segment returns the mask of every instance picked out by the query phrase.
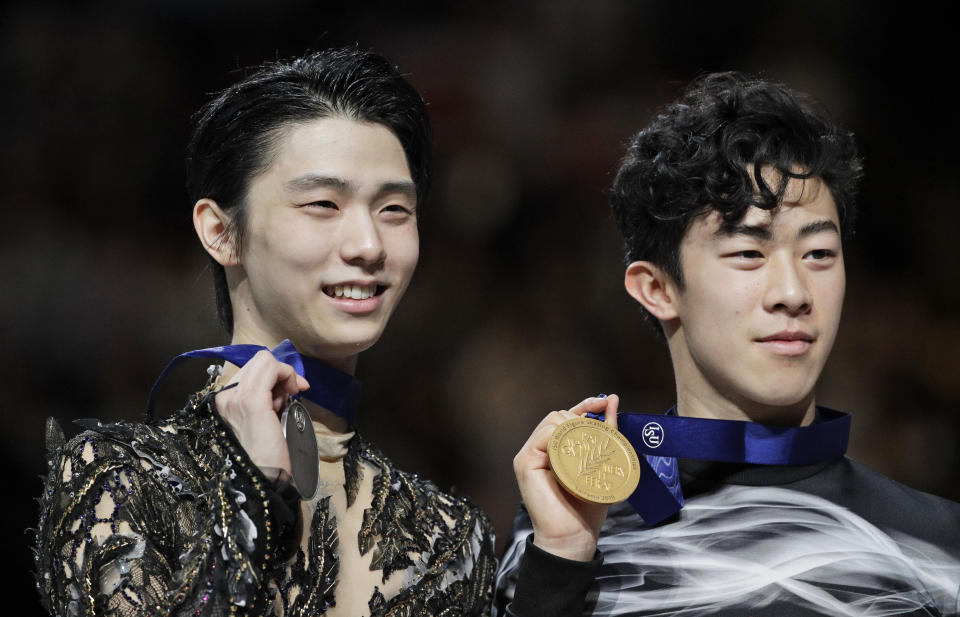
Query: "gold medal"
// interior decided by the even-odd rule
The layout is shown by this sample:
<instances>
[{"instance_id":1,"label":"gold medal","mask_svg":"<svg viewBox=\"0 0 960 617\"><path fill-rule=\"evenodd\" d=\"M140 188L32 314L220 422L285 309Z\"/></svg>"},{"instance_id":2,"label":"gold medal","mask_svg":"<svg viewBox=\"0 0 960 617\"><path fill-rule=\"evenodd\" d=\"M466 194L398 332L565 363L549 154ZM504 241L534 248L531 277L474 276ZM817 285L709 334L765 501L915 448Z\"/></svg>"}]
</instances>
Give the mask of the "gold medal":
<instances>
[{"instance_id":1,"label":"gold medal","mask_svg":"<svg viewBox=\"0 0 960 617\"><path fill-rule=\"evenodd\" d=\"M586 502L601 504L613 504L627 499L637 487L641 472L637 454L625 436L604 422L584 417L566 420L556 428L548 444L548 452L551 468L558 481L569 493Z\"/></svg>"}]
</instances>

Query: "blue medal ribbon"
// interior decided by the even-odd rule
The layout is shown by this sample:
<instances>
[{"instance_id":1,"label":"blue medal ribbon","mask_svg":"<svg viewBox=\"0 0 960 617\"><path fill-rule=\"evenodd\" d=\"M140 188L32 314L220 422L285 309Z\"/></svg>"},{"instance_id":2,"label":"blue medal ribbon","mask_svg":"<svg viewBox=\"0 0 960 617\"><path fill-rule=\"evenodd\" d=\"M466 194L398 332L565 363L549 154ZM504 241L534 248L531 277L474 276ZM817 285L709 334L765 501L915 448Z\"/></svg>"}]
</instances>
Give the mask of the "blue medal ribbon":
<instances>
[{"instance_id":1,"label":"blue medal ribbon","mask_svg":"<svg viewBox=\"0 0 960 617\"><path fill-rule=\"evenodd\" d=\"M285 340L272 350L266 347L252 344L243 344L214 347L190 351L179 355L169 362L159 376L150 391L147 406L147 419L152 421L154 404L157 392L173 368L189 358L206 358L224 360L242 368L257 352L268 350L278 361L290 364L299 375L305 377L310 384L310 388L298 395L345 419L351 426L356 424L356 414L360 393L360 382L353 376L338 370L316 359L301 355L289 340Z\"/></svg>"},{"instance_id":2,"label":"blue medal ribbon","mask_svg":"<svg viewBox=\"0 0 960 617\"><path fill-rule=\"evenodd\" d=\"M618 429L630 442L638 453L641 471L639 484L628 500L647 525L654 525L679 511L684 506L677 459L682 458L719 462L770 465L808 465L826 462L843 456L847 449L850 426L850 415L822 407L818 411L818 422L802 427L774 426L752 422L710 419L676 416L671 409L666 415L626 413L618 414ZM601 420L603 416L591 413L586 415Z\"/></svg>"}]
</instances>

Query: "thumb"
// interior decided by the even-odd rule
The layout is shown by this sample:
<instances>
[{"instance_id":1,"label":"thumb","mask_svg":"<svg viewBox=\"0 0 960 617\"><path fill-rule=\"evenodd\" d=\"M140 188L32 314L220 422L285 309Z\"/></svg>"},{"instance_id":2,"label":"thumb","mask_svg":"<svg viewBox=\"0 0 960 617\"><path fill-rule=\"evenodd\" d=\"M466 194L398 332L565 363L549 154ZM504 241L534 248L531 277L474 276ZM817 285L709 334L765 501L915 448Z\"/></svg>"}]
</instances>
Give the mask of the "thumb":
<instances>
[{"instance_id":1,"label":"thumb","mask_svg":"<svg viewBox=\"0 0 960 617\"><path fill-rule=\"evenodd\" d=\"M618 424L617 420L617 412L619 404L619 398L617 394L612 394L606 397L607 405L605 411L605 422L614 429L617 429Z\"/></svg>"},{"instance_id":2,"label":"thumb","mask_svg":"<svg viewBox=\"0 0 960 617\"><path fill-rule=\"evenodd\" d=\"M308 381L302 376L296 374L296 383L298 391L302 391L307 390L311 387Z\"/></svg>"}]
</instances>

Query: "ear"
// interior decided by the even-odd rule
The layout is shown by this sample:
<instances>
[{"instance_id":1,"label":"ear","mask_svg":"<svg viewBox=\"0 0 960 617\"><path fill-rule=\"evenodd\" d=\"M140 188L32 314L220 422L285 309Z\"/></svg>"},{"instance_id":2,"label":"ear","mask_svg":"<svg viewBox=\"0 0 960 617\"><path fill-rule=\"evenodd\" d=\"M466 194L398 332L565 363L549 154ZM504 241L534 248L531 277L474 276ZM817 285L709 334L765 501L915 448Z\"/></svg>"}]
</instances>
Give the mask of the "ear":
<instances>
[{"instance_id":1,"label":"ear","mask_svg":"<svg viewBox=\"0 0 960 617\"><path fill-rule=\"evenodd\" d=\"M214 200L208 198L204 198L197 201L193 210L193 221L196 232L204 248L216 262L223 266L234 266L240 264L240 259L236 252L232 235L228 233L230 218Z\"/></svg>"},{"instance_id":2,"label":"ear","mask_svg":"<svg viewBox=\"0 0 960 617\"><path fill-rule=\"evenodd\" d=\"M624 283L626 291L655 317L662 322L678 318L677 305L677 288L671 277L659 267L649 261L635 261L628 266L625 274Z\"/></svg>"}]
</instances>

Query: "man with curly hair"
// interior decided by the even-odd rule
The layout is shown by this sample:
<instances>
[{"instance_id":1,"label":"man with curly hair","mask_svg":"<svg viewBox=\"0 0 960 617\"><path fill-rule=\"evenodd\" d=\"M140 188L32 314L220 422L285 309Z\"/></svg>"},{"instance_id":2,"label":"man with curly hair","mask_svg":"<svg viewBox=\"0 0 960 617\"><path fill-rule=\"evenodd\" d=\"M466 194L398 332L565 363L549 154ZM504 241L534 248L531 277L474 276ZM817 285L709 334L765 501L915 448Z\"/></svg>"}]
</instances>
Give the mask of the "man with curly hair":
<instances>
[{"instance_id":1,"label":"man with curly hair","mask_svg":"<svg viewBox=\"0 0 960 617\"><path fill-rule=\"evenodd\" d=\"M640 414L621 414L616 420L641 454L641 487L627 502L610 507L580 501L561 489L551 472L546 445L559 424L591 411L616 418L617 397L593 398L545 417L514 460L524 502L539 502L548 494L556 500L549 517L524 510L518 515L497 582L496 610L505 615L956 615L960 610L960 505L903 486L844 456L850 417L815 404L815 387L837 334L845 288L843 242L851 230L862 163L851 134L837 126L821 106L784 86L730 72L700 77L632 140L613 184L611 202L627 251L625 287L668 345L676 379L677 406L643 426L655 439L635 429Z\"/></svg>"}]
</instances>

